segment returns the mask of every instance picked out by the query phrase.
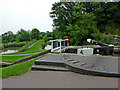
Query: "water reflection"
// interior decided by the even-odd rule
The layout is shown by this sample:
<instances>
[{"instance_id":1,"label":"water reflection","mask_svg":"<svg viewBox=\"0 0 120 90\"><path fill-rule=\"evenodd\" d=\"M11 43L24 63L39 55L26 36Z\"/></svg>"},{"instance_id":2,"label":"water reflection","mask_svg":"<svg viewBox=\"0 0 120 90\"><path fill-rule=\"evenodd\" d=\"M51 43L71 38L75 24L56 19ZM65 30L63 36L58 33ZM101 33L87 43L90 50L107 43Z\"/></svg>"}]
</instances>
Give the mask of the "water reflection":
<instances>
[{"instance_id":1,"label":"water reflection","mask_svg":"<svg viewBox=\"0 0 120 90\"><path fill-rule=\"evenodd\" d=\"M8 50L6 51L1 53L1 54L5 54L14 53L18 52L18 50Z\"/></svg>"},{"instance_id":2,"label":"water reflection","mask_svg":"<svg viewBox=\"0 0 120 90\"><path fill-rule=\"evenodd\" d=\"M9 48L4 48L1 52L0 50L0 54L5 54L14 53L18 52L18 50L22 47L7 47Z\"/></svg>"}]
</instances>

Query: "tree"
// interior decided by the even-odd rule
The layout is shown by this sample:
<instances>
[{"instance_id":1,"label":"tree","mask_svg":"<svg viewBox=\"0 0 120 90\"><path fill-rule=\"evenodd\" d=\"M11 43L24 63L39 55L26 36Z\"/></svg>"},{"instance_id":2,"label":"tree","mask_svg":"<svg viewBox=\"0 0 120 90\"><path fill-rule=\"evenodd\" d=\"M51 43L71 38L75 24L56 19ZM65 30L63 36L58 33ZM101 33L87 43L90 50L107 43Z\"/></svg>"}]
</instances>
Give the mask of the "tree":
<instances>
[{"instance_id":1,"label":"tree","mask_svg":"<svg viewBox=\"0 0 120 90\"><path fill-rule=\"evenodd\" d=\"M70 25L65 27L67 27L67 31L70 33L68 33L71 38L70 37L70 42L74 45L80 45L87 44L86 40L88 39L86 38L94 38L94 36L92 34L97 32L98 31L96 22L95 20L94 22L95 18L94 14L90 13L83 14L82 11L82 5L76 4L74 7L75 12L73 12L73 19L74 23L72 24L68 24Z\"/></svg>"},{"instance_id":2,"label":"tree","mask_svg":"<svg viewBox=\"0 0 120 90\"><path fill-rule=\"evenodd\" d=\"M5 43L11 42L15 41L15 36L12 31L9 31L3 34L2 35L2 42Z\"/></svg>"},{"instance_id":3,"label":"tree","mask_svg":"<svg viewBox=\"0 0 120 90\"><path fill-rule=\"evenodd\" d=\"M53 25L54 29L53 31L53 35L52 35L54 39L56 38L60 38L62 39L66 37L69 37L70 39L70 43L72 43L72 45L85 44L86 44L86 38L92 38L97 39L97 38L101 39L100 41L104 42L108 42L109 41L106 35L101 33L106 33L110 32L116 34L116 33L119 34L120 28L120 2L116 3L115 1L114 3L108 2L109 3L101 2L59 2L54 4L53 5L52 10L50 13L50 15L53 20ZM97 33L99 32L101 36L96 37L95 34L99 34ZM103 37L105 38L102 38Z\"/></svg>"},{"instance_id":4,"label":"tree","mask_svg":"<svg viewBox=\"0 0 120 90\"><path fill-rule=\"evenodd\" d=\"M108 28L109 27L115 23L117 26L119 26L120 25L119 21L120 23L120 2L111 2L113 3L109 2L105 3L106 2L89 2L91 3L85 2L83 5L85 14L86 13L90 13L90 12L94 13L95 17L96 15L97 25L100 30L100 32L106 32L108 29L105 28L107 24ZM110 29L113 30L113 28ZM116 27L118 28L120 27Z\"/></svg>"},{"instance_id":5,"label":"tree","mask_svg":"<svg viewBox=\"0 0 120 90\"><path fill-rule=\"evenodd\" d=\"M86 39L89 38L93 38L92 34L97 32L97 25L96 23L94 14L90 13L83 13L83 7L82 3L57 3L56 5L56 2L54 6L53 4L53 10L51 17L53 18L54 24L53 23L54 28L55 28L53 32L54 32L54 35L53 36L57 38L65 38L67 35L70 39L70 43L73 45L79 45L86 44Z\"/></svg>"},{"instance_id":6,"label":"tree","mask_svg":"<svg viewBox=\"0 0 120 90\"><path fill-rule=\"evenodd\" d=\"M16 39L18 41L29 41L30 39L30 32L23 29L21 29L21 30L17 32Z\"/></svg>"},{"instance_id":7,"label":"tree","mask_svg":"<svg viewBox=\"0 0 120 90\"><path fill-rule=\"evenodd\" d=\"M76 3L68 2L70 3L60 2L58 3L53 4L52 11L51 13L50 11L50 17L53 18L53 25L54 29L53 33L53 37L58 38L64 38L64 36L68 36L68 32L66 30L66 26L67 26L71 23L75 21L72 21L72 14L74 5L78 3Z\"/></svg>"},{"instance_id":8,"label":"tree","mask_svg":"<svg viewBox=\"0 0 120 90\"><path fill-rule=\"evenodd\" d=\"M39 36L40 32L38 29L34 28L35 29L32 29L31 33L31 37L32 39L36 39L39 40L40 38L40 34Z\"/></svg>"}]
</instances>

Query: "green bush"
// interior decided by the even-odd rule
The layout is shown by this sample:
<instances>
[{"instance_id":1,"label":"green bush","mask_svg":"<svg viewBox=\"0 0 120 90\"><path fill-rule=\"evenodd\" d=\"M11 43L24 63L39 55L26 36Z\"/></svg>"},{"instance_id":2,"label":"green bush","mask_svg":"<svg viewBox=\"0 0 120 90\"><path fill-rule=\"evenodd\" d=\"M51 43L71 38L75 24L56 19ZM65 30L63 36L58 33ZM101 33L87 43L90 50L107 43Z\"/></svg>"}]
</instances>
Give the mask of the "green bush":
<instances>
[{"instance_id":1,"label":"green bush","mask_svg":"<svg viewBox=\"0 0 120 90\"><path fill-rule=\"evenodd\" d=\"M104 43L110 44L108 43L110 43L110 39L106 34L102 34L102 33L98 31L99 32L97 32L93 34L92 34L94 38L94 40Z\"/></svg>"}]
</instances>

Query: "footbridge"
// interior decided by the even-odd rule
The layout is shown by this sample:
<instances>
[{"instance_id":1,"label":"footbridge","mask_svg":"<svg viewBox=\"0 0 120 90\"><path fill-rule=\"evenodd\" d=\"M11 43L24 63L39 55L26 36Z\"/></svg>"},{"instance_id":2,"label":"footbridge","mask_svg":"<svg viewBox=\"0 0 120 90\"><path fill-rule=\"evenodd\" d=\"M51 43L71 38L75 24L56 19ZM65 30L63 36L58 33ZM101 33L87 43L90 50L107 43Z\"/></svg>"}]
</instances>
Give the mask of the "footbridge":
<instances>
[{"instance_id":1,"label":"footbridge","mask_svg":"<svg viewBox=\"0 0 120 90\"><path fill-rule=\"evenodd\" d=\"M57 52L61 53L61 52L66 50L67 48L68 50L69 43L69 39L57 39L53 40L47 41L51 43L50 47L51 45L51 52L57 51Z\"/></svg>"}]
</instances>

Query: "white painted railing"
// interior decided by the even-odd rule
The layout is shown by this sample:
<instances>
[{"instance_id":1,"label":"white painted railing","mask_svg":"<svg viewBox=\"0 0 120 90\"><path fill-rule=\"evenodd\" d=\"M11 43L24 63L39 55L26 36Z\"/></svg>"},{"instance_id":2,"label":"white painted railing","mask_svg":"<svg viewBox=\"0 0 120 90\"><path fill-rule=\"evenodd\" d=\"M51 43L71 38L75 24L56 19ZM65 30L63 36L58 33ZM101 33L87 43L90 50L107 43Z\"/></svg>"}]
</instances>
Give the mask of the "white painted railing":
<instances>
[{"instance_id":1,"label":"white painted railing","mask_svg":"<svg viewBox=\"0 0 120 90\"><path fill-rule=\"evenodd\" d=\"M61 53L64 49L64 51L69 48L68 47L69 43L68 45L68 39L63 39L65 40L59 39L55 39L57 40L52 40L48 41L51 42L51 52L55 52L54 51L58 50L58 52L60 52ZM53 42L56 42L56 46L58 46L54 48L53 46ZM64 45L62 47L62 41ZM57 44L60 43L60 45Z\"/></svg>"},{"instance_id":2,"label":"white painted railing","mask_svg":"<svg viewBox=\"0 0 120 90\"><path fill-rule=\"evenodd\" d=\"M57 48L51 49L51 53L52 52L56 50L60 49L60 47L55 47Z\"/></svg>"}]
</instances>

